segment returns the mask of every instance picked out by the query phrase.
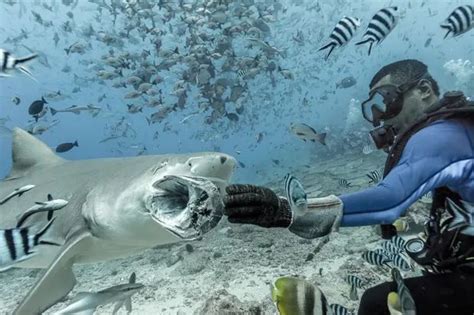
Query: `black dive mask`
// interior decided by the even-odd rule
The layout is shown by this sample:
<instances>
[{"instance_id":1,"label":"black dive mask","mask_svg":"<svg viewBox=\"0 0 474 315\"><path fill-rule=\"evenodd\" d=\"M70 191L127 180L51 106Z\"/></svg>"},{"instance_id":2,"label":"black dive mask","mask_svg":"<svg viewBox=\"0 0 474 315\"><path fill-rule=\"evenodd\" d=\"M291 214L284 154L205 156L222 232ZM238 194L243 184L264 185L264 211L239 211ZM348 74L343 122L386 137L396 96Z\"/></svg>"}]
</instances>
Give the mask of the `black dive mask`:
<instances>
[{"instance_id":1,"label":"black dive mask","mask_svg":"<svg viewBox=\"0 0 474 315\"><path fill-rule=\"evenodd\" d=\"M388 84L380 86L370 91L368 99L361 104L363 117L368 121L372 123L374 127L378 127L371 131L370 134L377 148L386 150L393 144L396 134L396 130L391 126L380 126L382 121L396 117L403 110L403 95L418 84L421 80L430 78L429 74L426 72L416 79L408 83L403 84L399 86Z\"/></svg>"}]
</instances>

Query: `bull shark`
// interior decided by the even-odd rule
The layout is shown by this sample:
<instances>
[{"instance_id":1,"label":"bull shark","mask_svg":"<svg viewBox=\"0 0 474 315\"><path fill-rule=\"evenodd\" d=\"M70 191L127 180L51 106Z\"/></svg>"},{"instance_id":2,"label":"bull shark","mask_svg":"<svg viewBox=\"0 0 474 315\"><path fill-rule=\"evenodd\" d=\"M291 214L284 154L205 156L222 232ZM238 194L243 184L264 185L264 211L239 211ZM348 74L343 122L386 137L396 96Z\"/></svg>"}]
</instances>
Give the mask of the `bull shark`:
<instances>
[{"instance_id":1,"label":"bull shark","mask_svg":"<svg viewBox=\"0 0 474 315\"><path fill-rule=\"evenodd\" d=\"M203 235L216 226L222 217L224 205L223 195L236 165L236 160L231 156L222 153L210 152L83 160L66 160L56 155L47 145L23 130L16 127L13 131L13 143L12 150L13 166L10 175L0 182L0 196L6 195L16 188L33 182L37 186L21 198L10 199L8 204L0 206L1 220L0 229L15 225L18 216L48 193L69 202L55 217L55 221L42 239L46 242L62 246L39 245L35 256L19 263L14 267L46 269L14 312L23 315L42 313L63 298L72 290L76 282L72 267L78 263L91 263L129 256L148 248L185 241L200 239ZM39 215L29 217L30 225L38 221L47 223L45 216Z\"/></svg>"}]
</instances>

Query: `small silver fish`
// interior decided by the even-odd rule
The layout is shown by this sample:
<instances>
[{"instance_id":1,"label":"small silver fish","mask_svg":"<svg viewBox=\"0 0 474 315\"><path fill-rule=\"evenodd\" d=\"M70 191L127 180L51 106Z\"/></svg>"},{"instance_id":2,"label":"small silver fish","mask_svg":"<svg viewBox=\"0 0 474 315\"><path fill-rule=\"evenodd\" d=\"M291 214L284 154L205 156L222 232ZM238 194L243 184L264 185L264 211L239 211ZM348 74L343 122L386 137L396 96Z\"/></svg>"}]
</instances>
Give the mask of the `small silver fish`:
<instances>
[{"instance_id":1,"label":"small silver fish","mask_svg":"<svg viewBox=\"0 0 474 315\"><path fill-rule=\"evenodd\" d=\"M4 204L5 203L12 198L16 196L20 197L24 193L34 188L36 186L34 185L25 185L25 186L18 188L15 189L15 190L0 201L0 205Z\"/></svg>"},{"instance_id":2,"label":"small silver fish","mask_svg":"<svg viewBox=\"0 0 474 315\"><path fill-rule=\"evenodd\" d=\"M314 142L318 141L320 143L324 145L326 145L325 141L326 135L326 133L317 133L313 128L306 124L302 123L292 123L291 122L290 127L291 132L304 141L310 141Z\"/></svg>"},{"instance_id":3,"label":"small silver fish","mask_svg":"<svg viewBox=\"0 0 474 315\"><path fill-rule=\"evenodd\" d=\"M17 227L22 226L26 219L33 214L41 212L48 212L48 220L52 220L52 212L64 208L69 202L62 199L55 199L48 193L47 201L43 202L36 202L35 205L26 210L20 217L18 220Z\"/></svg>"}]
</instances>

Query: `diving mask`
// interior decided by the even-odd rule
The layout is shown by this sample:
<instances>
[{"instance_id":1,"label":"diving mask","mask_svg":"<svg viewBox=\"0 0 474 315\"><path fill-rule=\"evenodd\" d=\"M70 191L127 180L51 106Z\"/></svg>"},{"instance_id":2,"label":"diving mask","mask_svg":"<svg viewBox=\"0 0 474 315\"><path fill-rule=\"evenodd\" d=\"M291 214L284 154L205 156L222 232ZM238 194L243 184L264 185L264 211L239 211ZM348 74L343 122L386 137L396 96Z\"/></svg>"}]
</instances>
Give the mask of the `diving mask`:
<instances>
[{"instance_id":1,"label":"diving mask","mask_svg":"<svg viewBox=\"0 0 474 315\"><path fill-rule=\"evenodd\" d=\"M368 99L361 104L363 116L366 120L372 123L374 127L379 127L382 121L396 117L401 111L403 107L403 95L418 84L422 80L430 77L428 73L425 73L412 81L398 86L390 84L382 85L370 91Z\"/></svg>"}]
</instances>

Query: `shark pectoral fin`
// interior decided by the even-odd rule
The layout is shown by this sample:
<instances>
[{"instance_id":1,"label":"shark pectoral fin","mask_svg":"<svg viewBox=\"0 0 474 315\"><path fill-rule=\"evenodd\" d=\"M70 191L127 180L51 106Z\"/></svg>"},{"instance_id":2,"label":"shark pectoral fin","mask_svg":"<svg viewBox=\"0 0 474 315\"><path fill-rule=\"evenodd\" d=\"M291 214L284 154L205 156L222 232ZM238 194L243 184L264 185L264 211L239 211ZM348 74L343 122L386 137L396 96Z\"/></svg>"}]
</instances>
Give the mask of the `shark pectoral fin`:
<instances>
[{"instance_id":1,"label":"shark pectoral fin","mask_svg":"<svg viewBox=\"0 0 474 315\"><path fill-rule=\"evenodd\" d=\"M88 231L80 230L71 236L62 247L60 252L51 264L47 270L30 290L28 294L15 311L14 314L20 315L27 314L37 314L43 312L68 294L73 288L76 282L72 267L74 263L75 257L86 251L91 246L92 236Z\"/></svg>"},{"instance_id":2,"label":"shark pectoral fin","mask_svg":"<svg viewBox=\"0 0 474 315\"><path fill-rule=\"evenodd\" d=\"M117 301L119 302L115 303L114 308L112 312L112 315L115 315L124 304L125 304L127 308L128 307L127 302L127 300L130 300L130 308L131 306L131 300L130 298L126 298L128 299Z\"/></svg>"},{"instance_id":3,"label":"shark pectoral fin","mask_svg":"<svg viewBox=\"0 0 474 315\"><path fill-rule=\"evenodd\" d=\"M127 313L131 313L132 309L132 302L131 297L130 297L126 299L125 302L125 307L127 311Z\"/></svg>"}]
</instances>

